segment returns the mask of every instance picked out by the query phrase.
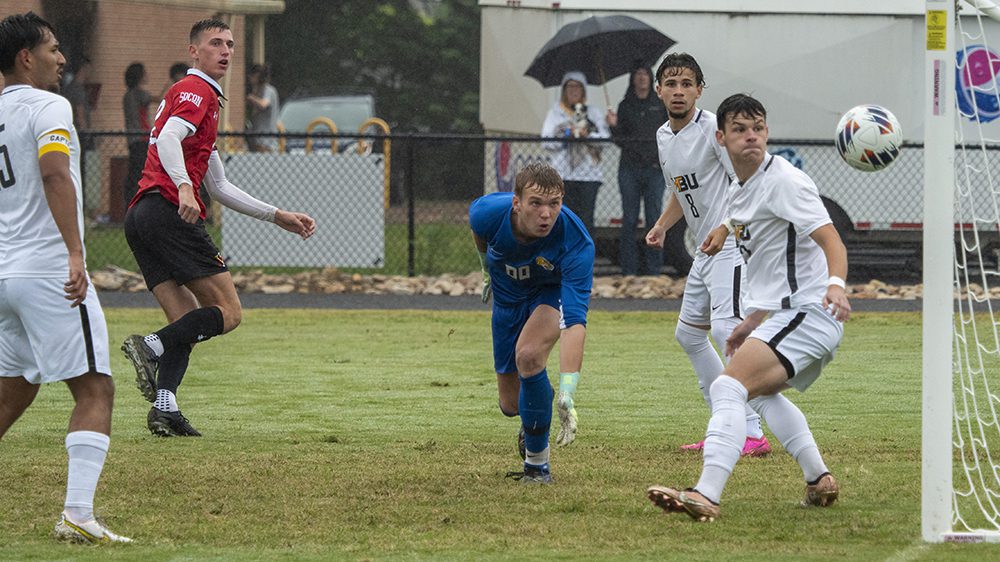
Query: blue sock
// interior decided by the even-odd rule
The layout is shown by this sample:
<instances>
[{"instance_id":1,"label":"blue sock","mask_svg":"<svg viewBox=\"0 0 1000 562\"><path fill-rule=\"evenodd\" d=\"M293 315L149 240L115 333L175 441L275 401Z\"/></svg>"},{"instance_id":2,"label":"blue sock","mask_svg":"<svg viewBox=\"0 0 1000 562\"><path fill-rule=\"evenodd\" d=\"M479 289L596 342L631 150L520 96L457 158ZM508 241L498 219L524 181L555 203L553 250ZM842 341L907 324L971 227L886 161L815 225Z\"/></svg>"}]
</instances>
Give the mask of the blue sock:
<instances>
[{"instance_id":1,"label":"blue sock","mask_svg":"<svg viewBox=\"0 0 1000 562\"><path fill-rule=\"evenodd\" d=\"M525 433L526 450L536 453L540 453L548 447L549 431L552 415L553 390L548 380L547 371L544 369L535 375L521 379L520 383L519 406L519 411Z\"/></svg>"}]
</instances>

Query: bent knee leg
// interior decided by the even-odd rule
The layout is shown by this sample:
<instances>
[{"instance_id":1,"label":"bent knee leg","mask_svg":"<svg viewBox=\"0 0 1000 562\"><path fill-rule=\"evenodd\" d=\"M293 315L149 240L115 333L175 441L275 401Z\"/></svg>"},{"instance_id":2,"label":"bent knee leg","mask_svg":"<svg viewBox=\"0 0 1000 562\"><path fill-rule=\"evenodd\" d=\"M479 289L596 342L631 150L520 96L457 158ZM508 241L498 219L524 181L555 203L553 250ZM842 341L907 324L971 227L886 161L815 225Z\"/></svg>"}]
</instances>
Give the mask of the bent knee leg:
<instances>
[{"instance_id":1,"label":"bent knee leg","mask_svg":"<svg viewBox=\"0 0 1000 562\"><path fill-rule=\"evenodd\" d=\"M548 349L542 349L541 346L531 345L518 346L516 353L516 367L520 376L525 377L536 374L546 367L547 361Z\"/></svg>"},{"instance_id":2,"label":"bent knee leg","mask_svg":"<svg viewBox=\"0 0 1000 562\"><path fill-rule=\"evenodd\" d=\"M242 307L237 303L235 307L227 307L223 309L224 327L224 333L227 333L237 328L242 323Z\"/></svg>"},{"instance_id":3,"label":"bent knee leg","mask_svg":"<svg viewBox=\"0 0 1000 562\"><path fill-rule=\"evenodd\" d=\"M688 324L682 321L678 321L675 330L675 339L688 354L696 353L712 346L709 340L709 331L705 329Z\"/></svg>"}]
</instances>

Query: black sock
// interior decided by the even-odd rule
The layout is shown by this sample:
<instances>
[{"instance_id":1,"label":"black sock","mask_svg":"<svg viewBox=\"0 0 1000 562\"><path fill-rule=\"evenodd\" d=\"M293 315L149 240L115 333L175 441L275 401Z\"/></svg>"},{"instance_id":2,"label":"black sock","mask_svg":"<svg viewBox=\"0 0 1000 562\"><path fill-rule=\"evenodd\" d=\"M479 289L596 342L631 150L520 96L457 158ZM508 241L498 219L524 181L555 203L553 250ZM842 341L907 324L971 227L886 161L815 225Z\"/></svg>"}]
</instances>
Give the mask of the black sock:
<instances>
[{"instance_id":1,"label":"black sock","mask_svg":"<svg viewBox=\"0 0 1000 562\"><path fill-rule=\"evenodd\" d=\"M177 347L183 346L187 347L191 345L223 333L224 323L222 312L218 307L210 306L193 310L171 324L156 332L163 345L165 352Z\"/></svg>"},{"instance_id":2,"label":"black sock","mask_svg":"<svg viewBox=\"0 0 1000 562\"><path fill-rule=\"evenodd\" d=\"M157 389L168 390L176 396L178 387L179 387L188 367L190 354L192 349L190 345L182 345L177 347L166 350L160 358L158 362Z\"/></svg>"}]
</instances>

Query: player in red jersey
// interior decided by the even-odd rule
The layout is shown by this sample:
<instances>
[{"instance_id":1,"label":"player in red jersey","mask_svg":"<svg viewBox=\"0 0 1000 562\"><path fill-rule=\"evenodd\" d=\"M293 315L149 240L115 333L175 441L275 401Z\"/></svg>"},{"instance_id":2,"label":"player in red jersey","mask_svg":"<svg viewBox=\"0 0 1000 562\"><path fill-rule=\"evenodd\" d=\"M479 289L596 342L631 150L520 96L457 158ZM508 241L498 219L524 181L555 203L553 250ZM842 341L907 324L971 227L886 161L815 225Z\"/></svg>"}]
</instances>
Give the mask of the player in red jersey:
<instances>
[{"instance_id":1,"label":"player in red jersey","mask_svg":"<svg viewBox=\"0 0 1000 562\"><path fill-rule=\"evenodd\" d=\"M205 206L196 187L203 183L213 199L238 212L275 224L306 239L315 232L315 221L307 214L284 211L250 196L227 180L222 162L215 148L221 100L225 100L219 83L230 66L235 45L229 25L215 18L197 22L191 29L189 53L194 63L187 76L172 86L158 108L150 138L147 159L138 190L126 213L125 230L127 240L145 279L170 323L148 336L131 335L121 347L136 369L138 388L152 405L146 424L153 434L164 436L200 436L180 412L175 395L187 368L192 345L235 329L241 321L241 305L226 264L204 227Z\"/></svg>"}]
</instances>

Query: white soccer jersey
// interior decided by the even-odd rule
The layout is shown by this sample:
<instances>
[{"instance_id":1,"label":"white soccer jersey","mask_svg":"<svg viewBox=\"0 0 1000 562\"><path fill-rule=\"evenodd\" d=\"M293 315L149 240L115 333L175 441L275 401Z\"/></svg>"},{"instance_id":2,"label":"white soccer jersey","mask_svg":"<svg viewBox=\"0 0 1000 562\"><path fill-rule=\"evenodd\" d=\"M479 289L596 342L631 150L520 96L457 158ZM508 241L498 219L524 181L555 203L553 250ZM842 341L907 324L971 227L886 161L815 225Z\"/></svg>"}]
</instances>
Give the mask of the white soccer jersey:
<instances>
[{"instance_id":1,"label":"white soccer jersey","mask_svg":"<svg viewBox=\"0 0 1000 562\"><path fill-rule=\"evenodd\" d=\"M726 217L726 192L731 180L735 175L726 150L716 140L717 123L715 113L695 108L695 115L677 134L672 131L669 120L660 127L656 135L661 167L667 187L672 187L682 209L689 229L694 233L699 244L706 238L711 230L720 225Z\"/></svg>"},{"instance_id":2,"label":"white soccer jersey","mask_svg":"<svg viewBox=\"0 0 1000 562\"><path fill-rule=\"evenodd\" d=\"M822 302L827 290L828 268L824 252L809 236L814 230L831 222L814 182L803 172L781 157L766 153L759 169L742 185L734 179L729 191L729 211L735 231L738 246L747 264L747 278L749 287L746 303L747 310L772 310L793 308Z\"/></svg>"},{"instance_id":3,"label":"white soccer jersey","mask_svg":"<svg viewBox=\"0 0 1000 562\"><path fill-rule=\"evenodd\" d=\"M0 279L19 277L60 277L68 275L68 256L67 249L48 207L39 167L39 158L49 151L62 151L70 156L70 173L76 190L78 225L82 237L83 233L79 138L73 124L70 103L61 96L25 85L13 85L4 89L0 97Z\"/></svg>"}]
</instances>

